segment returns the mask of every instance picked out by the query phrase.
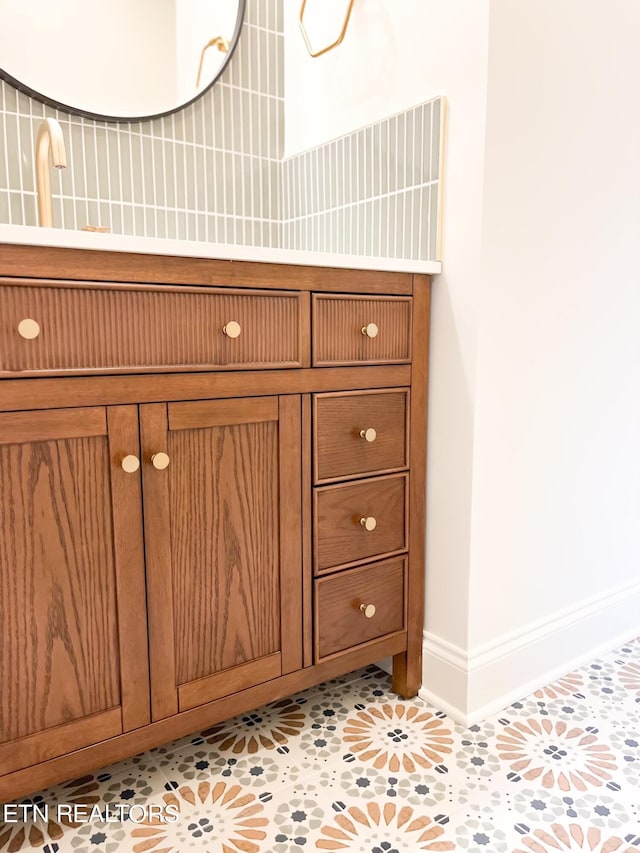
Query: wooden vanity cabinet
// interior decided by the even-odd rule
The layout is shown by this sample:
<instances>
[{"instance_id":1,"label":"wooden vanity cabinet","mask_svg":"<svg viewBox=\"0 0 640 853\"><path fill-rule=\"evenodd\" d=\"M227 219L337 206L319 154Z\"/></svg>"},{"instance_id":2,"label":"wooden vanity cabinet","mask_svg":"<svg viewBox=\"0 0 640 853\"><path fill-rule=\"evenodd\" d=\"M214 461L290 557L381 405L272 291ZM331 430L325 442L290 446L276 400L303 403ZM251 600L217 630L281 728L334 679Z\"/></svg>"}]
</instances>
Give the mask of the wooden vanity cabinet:
<instances>
[{"instance_id":1,"label":"wooden vanity cabinet","mask_svg":"<svg viewBox=\"0 0 640 853\"><path fill-rule=\"evenodd\" d=\"M425 472L429 279L418 275L159 257L0 245L0 674L0 802L8 801L179 737L377 660L393 656L394 690L413 697L420 686L424 574Z\"/></svg>"}]
</instances>

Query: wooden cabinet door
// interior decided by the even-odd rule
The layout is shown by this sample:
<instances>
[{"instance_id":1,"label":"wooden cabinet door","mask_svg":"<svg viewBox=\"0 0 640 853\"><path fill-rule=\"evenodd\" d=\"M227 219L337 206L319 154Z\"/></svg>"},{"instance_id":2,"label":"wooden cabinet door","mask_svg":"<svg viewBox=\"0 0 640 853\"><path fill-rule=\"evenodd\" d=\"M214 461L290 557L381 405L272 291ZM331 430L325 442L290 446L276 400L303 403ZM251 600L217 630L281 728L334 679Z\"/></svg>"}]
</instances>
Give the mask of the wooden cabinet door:
<instances>
[{"instance_id":1,"label":"wooden cabinet door","mask_svg":"<svg viewBox=\"0 0 640 853\"><path fill-rule=\"evenodd\" d=\"M0 413L0 732L0 775L52 758L149 723L148 672L142 532L140 472L127 475L120 464L126 454L139 455L137 406L122 406Z\"/></svg>"},{"instance_id":2,"label":"wooden cabinet door","mask_svg":"<svg viewBox=\"0 0 640 853\"><path fill-rule=\"evenodd\" d=\"M302 667L301 430L301 397L294 395L142 405L140 411L150 644L152 716L155 720L183 711Z\"/></svg>"}]
</instances>

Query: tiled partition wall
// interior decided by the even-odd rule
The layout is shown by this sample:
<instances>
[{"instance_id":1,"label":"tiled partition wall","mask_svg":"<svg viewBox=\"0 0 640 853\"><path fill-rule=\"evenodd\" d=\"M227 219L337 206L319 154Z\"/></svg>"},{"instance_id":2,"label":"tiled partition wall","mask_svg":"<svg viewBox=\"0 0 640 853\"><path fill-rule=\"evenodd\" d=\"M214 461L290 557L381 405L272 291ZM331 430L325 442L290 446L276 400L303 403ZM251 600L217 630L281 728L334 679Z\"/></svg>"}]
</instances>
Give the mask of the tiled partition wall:
<instances>
[{"instance_id":1,"label":"tiled partition wall","mask_svg":"<svg viewBox=\"0 0 640 853\"><path fill-rule=\"evenodd\" d=\"M275 247L280 241L279 172L283 146L283 45L282 0L247 0L245 22L234 54L218 83L194 104L169 117L141 123L102 123L56 111L22 94L0 80L0 222L37 225L33 153L38 126L44 115L59 119L67 146L68 169L51 174L54 225L72 229L101 224L116 233Z\"/></svg>"},{"instance_id":2,"label":"tiled partition wall","mask_svg":"<svg viewBox=\"0 0 640 853\"><path fill-rule=\"evenodd\" d=\"M287 248L415 259L440 259L441 153L443 149L445 99L437 98L426 103L285 160L282 169L281 202L283 246Z\"/></svg>"}]
</instances>

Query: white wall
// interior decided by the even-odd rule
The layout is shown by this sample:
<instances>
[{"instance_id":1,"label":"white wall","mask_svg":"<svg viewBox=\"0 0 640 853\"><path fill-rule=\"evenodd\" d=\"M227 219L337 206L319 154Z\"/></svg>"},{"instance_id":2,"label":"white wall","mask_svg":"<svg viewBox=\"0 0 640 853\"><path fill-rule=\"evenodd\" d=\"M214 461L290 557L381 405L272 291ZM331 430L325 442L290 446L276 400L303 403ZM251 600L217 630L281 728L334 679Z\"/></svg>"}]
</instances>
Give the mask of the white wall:
<instances>
[{"instance_id":1,"label":"white wall","mask_svg":"<svg viewBox=\"0 0 640 853\"><path fill-rule=\"evenodd\" d=\"M640 545L637 534L640 511L640 166L638 105L640 7L635 0L560 0L452 0L448 2L359 0L343 45L323 58L309 59L297 30L296 1L285 0L286 150L289 155L441 93L449 99L449 132L445 179L444 274L434 280L429 428L425 695L463 721L477 720L604 649L640 632Z\"/></svg>"},{"instance_id":2,"label":"white wall","mask_svg":"<svg viewBox=\"0 0 640 853\"><path fill-rule=\"evenodd\" d=\"M588 0L491 0L482 280L479 314L473 466L469 647L471 656L485 649L491 658L505 651L504 640L531 629L512 644L507 661L479 669L470 687L470 707L478 710L515 684L526 642L538 631L538 660L524 666L531 682L544 682L551 668L636 631L640 622L640 281L640 123L638 105L640 6L635 0ZM608 607L595 620L598 603Z\"/></svg>"},{"instance_id":3,"label":"white wall","mask_svg":"<svg viewBox=\"0 0 640 853\"><path fill-rule=\"evenodd\" d=\"M298 29L296 0L285 0L285 151L288 156L443 93L449 100L448 138L444 208L444 242L445 272L433 282L428 479L426 630L445 643L466 648L468 624L468 584L475 361L480 244L488 33L488 0L407 0L392 4L383 0L357 0L343 45L316 60L309 57ZM436 659L426 656L426 678L436 694L447 693L452 704L465 703L466 680L462 672L454 684Z\"/></svg>"}]
</instances>

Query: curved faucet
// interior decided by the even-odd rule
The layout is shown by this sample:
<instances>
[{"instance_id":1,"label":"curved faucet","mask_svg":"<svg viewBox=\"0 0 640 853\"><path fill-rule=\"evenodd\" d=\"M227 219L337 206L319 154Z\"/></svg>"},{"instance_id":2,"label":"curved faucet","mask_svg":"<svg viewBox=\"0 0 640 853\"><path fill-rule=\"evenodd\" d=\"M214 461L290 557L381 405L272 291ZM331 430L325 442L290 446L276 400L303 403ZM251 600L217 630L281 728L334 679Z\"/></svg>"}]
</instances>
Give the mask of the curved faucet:
<instances>
[{"instance_id":1,"label":"curved faucet","mask_svg":"<svg viewBox=\"0 0 640 853\"><path fill-rule=\"evenodd\" d=\"M61 127L58 121L52 118L46 118L39 126L36 143L36 183L37 189L39 222L40 226L53 227L52 203L49 170L49 154L51 153L52 165L57 169L67 168L67 162L65 145Z\"/></svg>"}]
</instances>

